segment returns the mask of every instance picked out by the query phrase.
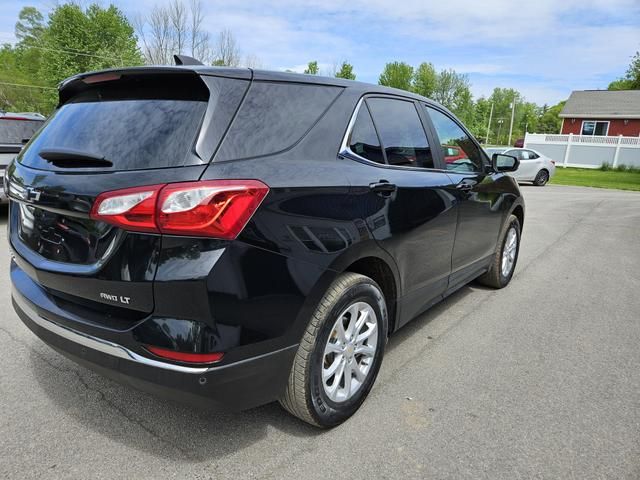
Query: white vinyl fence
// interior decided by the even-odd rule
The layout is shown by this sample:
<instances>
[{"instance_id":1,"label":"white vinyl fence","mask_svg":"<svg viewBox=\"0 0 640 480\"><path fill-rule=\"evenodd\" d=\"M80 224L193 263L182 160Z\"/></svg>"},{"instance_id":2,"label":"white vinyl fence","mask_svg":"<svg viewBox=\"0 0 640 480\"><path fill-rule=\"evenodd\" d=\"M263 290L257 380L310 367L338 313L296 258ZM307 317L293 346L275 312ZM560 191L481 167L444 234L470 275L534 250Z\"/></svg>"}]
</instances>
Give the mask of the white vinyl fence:
<instances>
[{"instance_id":1,"label":"white vinyl fence","mask_svg":"<svg viewBox=\"0 0 640 480\"><path fill-rule=\"evenodd\" d=\"M618 166L622 165L640 167L640 137L608 136L591 136L567 134L532 134L526 133L524 147L536 150L556 161L556 166L591 168L599 168L604 162L612 166Z\"/></svg>"}]
</instances>

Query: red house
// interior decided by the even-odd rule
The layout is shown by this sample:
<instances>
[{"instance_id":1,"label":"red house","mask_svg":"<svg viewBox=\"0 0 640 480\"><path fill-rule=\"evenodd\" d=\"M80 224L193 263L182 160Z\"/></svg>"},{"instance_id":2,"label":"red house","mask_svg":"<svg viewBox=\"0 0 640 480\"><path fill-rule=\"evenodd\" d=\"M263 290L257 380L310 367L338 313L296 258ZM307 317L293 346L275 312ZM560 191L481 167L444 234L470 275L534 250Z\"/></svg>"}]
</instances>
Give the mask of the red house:
<instances>
[{"instance_id":1,"label":"red house","mask_svg":"<svg viewBox=\"0 0 640 480\"><path fill-rule=\"evenodd\" d=\"M623 136L640 136L640 90L611 91L605 90L573 91L559 115L562 119L561 134L567 134L572 133L576 135Z\"/></svg>"}]
</instances>

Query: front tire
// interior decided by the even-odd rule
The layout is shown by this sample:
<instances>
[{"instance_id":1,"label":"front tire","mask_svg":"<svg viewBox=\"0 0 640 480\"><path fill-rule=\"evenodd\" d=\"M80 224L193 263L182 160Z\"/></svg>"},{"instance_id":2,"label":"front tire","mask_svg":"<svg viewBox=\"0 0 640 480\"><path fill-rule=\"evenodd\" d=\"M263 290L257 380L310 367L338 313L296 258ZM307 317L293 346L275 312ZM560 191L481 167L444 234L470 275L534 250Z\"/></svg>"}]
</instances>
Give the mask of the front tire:
<instances>
[{"instance_id":1,"label":"front tire","mask_svg":"<svg viewBox=\"0 0 640 480\"><path fill-rule=\"evenodd\" d=\"M510 281L513 275L516 265L519 253L521 232L521 227L518 218L514 215L510 215L501 233L499 242L500 248L498 248L493 258L492 262L488 271L477 279L480 283L497 289L505 287Z\"/></svg>"},{"instance_id":2,"label":"front tire","mask_svg":"<svg viewBox=\"0 0 640 480\"><path fill-rule=\"evenodd\" d=\"M549 172L545 169L541 169L538 173L535 178L533 184L536 186L543 186L547 184L549 180Z\"/></svg>"},{"instance_id":3,"label":"front tire","mask_svg":"<svg viewBox=\"0 0 640 480\"><path fill-rule=\"evenodd\" d=\"M353 415L364 401L374 383L382 361L387 335L387 312L385 300L381 290L375 281L363 275L345 272L333 282L316 309L308 325L296 354L286 390L279 402L287 411L308 423L321 428L326 428L338 425Z\"/></svg>"}]
</instances>

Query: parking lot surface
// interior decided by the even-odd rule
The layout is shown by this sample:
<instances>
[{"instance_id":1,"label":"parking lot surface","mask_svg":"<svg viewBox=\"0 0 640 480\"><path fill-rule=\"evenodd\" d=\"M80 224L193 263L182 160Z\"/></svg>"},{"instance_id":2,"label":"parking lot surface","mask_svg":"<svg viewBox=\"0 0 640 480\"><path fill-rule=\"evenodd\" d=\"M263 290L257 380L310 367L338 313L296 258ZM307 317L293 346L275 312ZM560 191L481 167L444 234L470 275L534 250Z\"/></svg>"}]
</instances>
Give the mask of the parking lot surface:
<instances>
[{"instance_id":1,"label":"parking lot surface","mask_svg":"<svg viewBox=\"0 0 640 480\"><path fill-rule=\"evenodd\" d=\"M549 186L542 188L523 186L527 208L520 258L512 284L499 292L470 284L392 336L378 381L361 410L344 425L329 431L319 431L287 415L276 403L238 414L212 414L169 403L114 383L72 363L43 344L19 320L11 308L8 274L9 254L6 245L6 208L2 214L0 237L0 478L199 478L313 478L564 479L640 479L640 193L572 187Z\"/></svg>"}]
</instances>

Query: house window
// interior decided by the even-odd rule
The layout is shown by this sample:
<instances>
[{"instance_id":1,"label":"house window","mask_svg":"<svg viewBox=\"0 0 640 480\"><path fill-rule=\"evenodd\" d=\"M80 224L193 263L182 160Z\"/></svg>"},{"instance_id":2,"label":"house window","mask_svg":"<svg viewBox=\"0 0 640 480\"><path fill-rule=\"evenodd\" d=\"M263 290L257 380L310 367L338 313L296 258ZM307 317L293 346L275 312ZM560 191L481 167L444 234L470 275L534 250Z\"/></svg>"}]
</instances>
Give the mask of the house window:
<instances>
[{"instance_id":1,"label":"house window","mask_svg":"<svg viewBox=\"0 0 640 480\"><path fill-rule=\"evenodd\" d=\"M595 136L593 135L602 136L606 136L608 132L609 125L609 121L583 121L581 134L584 135Z\"/></svg>"}]
</instances>

